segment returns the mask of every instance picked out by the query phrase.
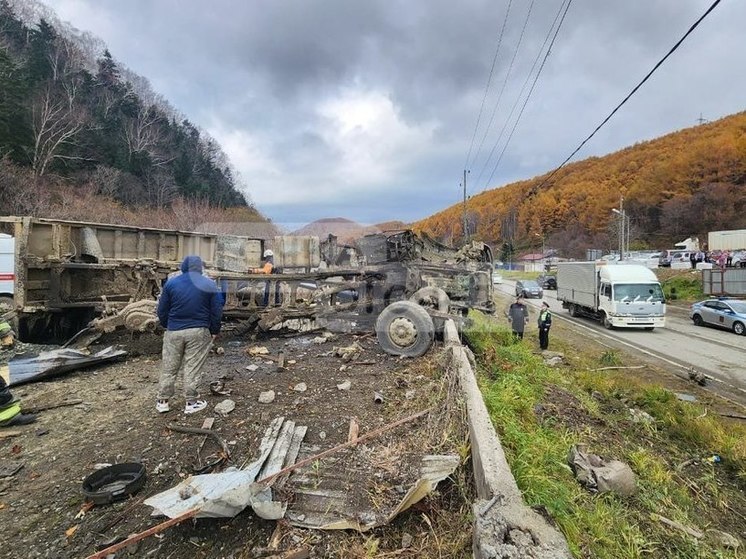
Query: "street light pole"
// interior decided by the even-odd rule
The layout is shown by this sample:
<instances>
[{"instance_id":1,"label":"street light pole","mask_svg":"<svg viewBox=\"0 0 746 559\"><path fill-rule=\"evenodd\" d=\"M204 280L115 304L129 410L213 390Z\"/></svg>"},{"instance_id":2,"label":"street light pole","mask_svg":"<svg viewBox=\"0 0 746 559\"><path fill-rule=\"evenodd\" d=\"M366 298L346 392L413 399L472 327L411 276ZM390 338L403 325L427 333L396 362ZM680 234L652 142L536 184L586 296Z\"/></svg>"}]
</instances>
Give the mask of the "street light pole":
<instances>
[{"instance_id":1,"label":"street light pole","mask_svg":"<svg viewBox=\"0 0 746 559\"><path fill-rule=\"evenodd\" d=\"M624 199L622 195L620 199L620 209L612 208L612 212L619 216L619 257L620 261L624 260L625 250L625 239L626 239L627 246L628 251L628 236L629 234L627 224L627 217L623 205ZM627 229L627 235L625 235L625 229Z\"/></svg>"}]
</instances>

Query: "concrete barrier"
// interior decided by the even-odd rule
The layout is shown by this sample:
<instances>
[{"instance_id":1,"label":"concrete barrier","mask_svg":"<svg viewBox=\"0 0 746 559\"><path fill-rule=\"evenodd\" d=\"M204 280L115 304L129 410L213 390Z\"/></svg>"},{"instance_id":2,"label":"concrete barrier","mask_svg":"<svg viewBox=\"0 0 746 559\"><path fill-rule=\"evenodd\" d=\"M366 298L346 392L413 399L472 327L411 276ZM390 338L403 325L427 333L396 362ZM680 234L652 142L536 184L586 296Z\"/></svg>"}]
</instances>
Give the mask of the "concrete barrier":
<instances>
[{"instance_id":1,"label":"concrete barrier","mask_svg":"<svg viewBox=\"0 0 746 559\"><path fill-rule=\"evenodd\" d=\"M449 320L445 323L444 338L450 364L458 373L459 382L466 404L472 457L478 500L472 506L474 515L473 538L473 555L475 559L531 558L554 559L568 559L572 557L563 535L540 515L525 505L509 466L478 387L472 365L471 352L461 344L457 329L453 321Z\"/></svg>"}]
</instances>

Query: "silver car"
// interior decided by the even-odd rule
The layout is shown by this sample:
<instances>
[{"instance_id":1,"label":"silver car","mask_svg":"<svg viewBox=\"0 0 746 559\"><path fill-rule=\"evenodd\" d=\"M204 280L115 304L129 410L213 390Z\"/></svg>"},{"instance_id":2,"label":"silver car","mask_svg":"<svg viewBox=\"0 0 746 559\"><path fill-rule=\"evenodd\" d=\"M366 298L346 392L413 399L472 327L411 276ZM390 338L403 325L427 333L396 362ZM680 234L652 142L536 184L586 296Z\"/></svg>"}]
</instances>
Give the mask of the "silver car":
<instances>
[{"instance_id":1,"label":"silver car","mask_svg":"<svg viewBox=\"0 0 746 559\"><path fill-rule=\"evenodd\" d=\"M690 316L696 326L707 325L711 325L731 330L735 333L741 335L746 335L746 300L722 298L724 299L711 299L693 304L691 308Z\"/></svg>"}]
</instances>

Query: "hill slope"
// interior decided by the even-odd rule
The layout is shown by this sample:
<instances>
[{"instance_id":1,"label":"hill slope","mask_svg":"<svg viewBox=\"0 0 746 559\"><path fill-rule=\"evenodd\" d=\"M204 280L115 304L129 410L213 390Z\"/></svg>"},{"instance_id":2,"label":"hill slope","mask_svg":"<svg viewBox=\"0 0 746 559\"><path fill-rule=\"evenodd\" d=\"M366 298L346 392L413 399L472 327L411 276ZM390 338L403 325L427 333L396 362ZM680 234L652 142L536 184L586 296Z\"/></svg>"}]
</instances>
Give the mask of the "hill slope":
<instances>
[{"instance_id":1,"label":"hill slope","mask_svg":"<svg viewBox=\"0 0 746 559\"><path fill-rule=\"evenodd\" d=\"M117 63L100 40L57 21L53 12L32 0L0 0L0 185L0 207L3 213L27 213L50 216L58 213L66 198L96 198L96 207L111 201L128 208L166 209L179 199L191 203L206 203L212 208L247 207L246 197L239 190L230 163L218 144L152 90L147 80ZM245 213L263 221L257 212L250 209ZM90 214L73 217L93 219ZM82 186L84 193L74 192Z\"/></svg>"},{"instance_id":2,"label":"hill slope","mask_svg":"<svg viewBox=\"0 0 746 559\"><path fill-rule=\"evenodd\" d=\"M583 257L586 248L612 248L616 246L616 224L611 209L619 206L620 197L624 195L624 206L631 221L631 248L666 248L689 235L704 239L709 230L746 228L746 111L706 124L672 133L657 139L632 146L606 156L591 158L566 166L544 184L550 173L479 194L468 201L467 211L470 233L489 242L518 250L539 247L543 238L546 246L559 249L568 256ZM463 236L461 204L456 204L415 224L415 228L445 240Z\"/></svg>"}]
</instances>

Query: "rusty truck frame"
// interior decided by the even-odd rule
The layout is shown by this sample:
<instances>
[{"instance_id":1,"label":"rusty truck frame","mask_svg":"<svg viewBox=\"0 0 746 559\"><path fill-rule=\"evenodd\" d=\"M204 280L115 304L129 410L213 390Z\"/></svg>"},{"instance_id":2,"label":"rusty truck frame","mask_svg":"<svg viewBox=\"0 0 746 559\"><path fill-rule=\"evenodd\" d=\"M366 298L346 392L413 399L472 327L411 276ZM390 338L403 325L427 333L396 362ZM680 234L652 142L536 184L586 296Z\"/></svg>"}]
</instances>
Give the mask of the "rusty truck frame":
<instances>
[{"instance_id":1,"label":"rusty truck frame","mask_svg":"<svg viewBox=\"0 0 746 559\"><path fill-rule=\"evenodd\" d=\"M231 235L219 235L95 223L22 217L0 217L0 222L15 238L16 286L14 304L21 340L60 342L79 330L105 332L122 327L132 331L154 331L158 326L155 310L157 297L169 275L177 271L185 255L196 254L204 260L207 271L224 294L224 318L237 333L262 333L280 329L357 331L374 329L384 350L395 355L417 356L427 351L446 317L462 321L470 308L494 313L492 293L492 255L489 246L475 241L456 250L410 230L367 235L351 246L339 245L332 236L321 243L317 237L277 236L271 241L279 274L266 275L246 273L259 265L267 240ZM269 294L269 304L264 304L266 290Z\"/></svg>"}]
</instances>

